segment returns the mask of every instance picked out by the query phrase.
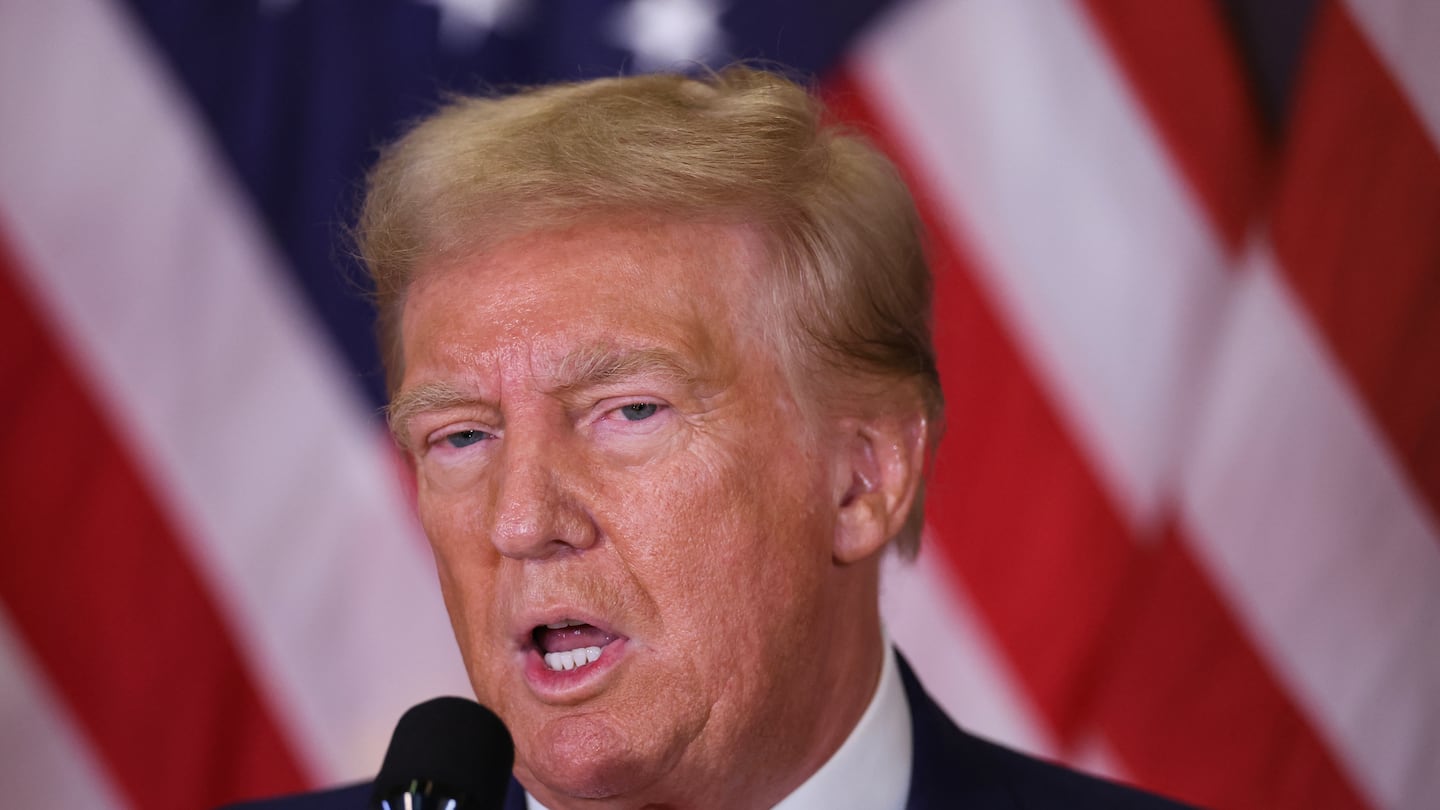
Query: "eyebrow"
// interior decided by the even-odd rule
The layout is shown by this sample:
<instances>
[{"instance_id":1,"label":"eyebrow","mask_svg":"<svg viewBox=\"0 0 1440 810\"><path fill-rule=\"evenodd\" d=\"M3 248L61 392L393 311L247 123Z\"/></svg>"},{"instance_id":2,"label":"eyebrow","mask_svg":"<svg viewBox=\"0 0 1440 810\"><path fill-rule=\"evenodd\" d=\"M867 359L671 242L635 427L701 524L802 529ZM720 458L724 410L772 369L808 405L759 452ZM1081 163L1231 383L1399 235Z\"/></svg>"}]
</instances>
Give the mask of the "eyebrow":
<instances>
[{"instance_id":1,"label":"eyebrow","mask_svg":"<svg viewBox=\"0 0 1440 810\"><path fill-rule=\"evenodd\" d=\"M574 351L558 362L547 392L563 396L576 391L644 376L687 387L695 387L702 379L676 353L656 348L622 349L601 346ZM397 394L384 411L393 436L404 447L408 424L419 414L449 408L489 404L482 398L463 391L448 382L439 381L422 384Z\"/></svg>"},{"instance_id":2,"label":"eyebrow","mask_svg":"<svg viewBox=\"0 0 1440 810\"><path fill-rule=\"evenodd\" d=\"M641 376L652 377L664 382L693 387L699 382L699 377L692 367L671 351L655 348L640 348L628 349L600 346L573 352L562 359L552 377L551 391L562 394L585 388L598 386Z\"/></svg>"},{"instance_id":3,"label":"eyebrow","mask_svg":"<svg viewBox=\"0 0 1440 810\"><path fill-rule=\"evenodd\" d=\"M421 413L466 405L474 405L482 400L462 392L447 382L430 382L397 394L384 410L392 434L401 447L406 446L405 434L410 422Z\"/></svg>"}]
</instances>

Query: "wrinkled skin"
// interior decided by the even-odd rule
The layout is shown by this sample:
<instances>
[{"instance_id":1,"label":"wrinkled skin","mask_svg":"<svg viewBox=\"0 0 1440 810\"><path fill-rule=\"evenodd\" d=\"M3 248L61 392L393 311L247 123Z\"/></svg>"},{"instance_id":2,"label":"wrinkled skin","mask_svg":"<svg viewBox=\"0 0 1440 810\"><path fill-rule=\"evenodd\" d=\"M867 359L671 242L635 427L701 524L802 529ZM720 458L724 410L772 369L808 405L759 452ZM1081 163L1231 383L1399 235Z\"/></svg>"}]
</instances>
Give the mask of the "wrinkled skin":
<instances>
[{"instance_id":1,"label":"wrinkled skin","mask_svg":"<svg viewBox=\"0 0 1440 810\"><path fill-rule=\"evenodd\" d=\"M607 222L519 236L463 261L422 267L406 301L402 323L405 371L396 397L394 428L416 471L419 513L433 548L445 601L477 698L500 714L517 738L517 778L552 810L575 806L768 807L796 787L839 746L873 694L882 652L876 605L877 557L896 520L864 495L877 478L875 452L849 421L814 416L759 329L765 252L744 227ZM564 617L590 622L622 638L595 664L564 681L536 671L531 629ZM883 501L893 511L905 505L901 496Z\"/></svg>"}]
</instances>

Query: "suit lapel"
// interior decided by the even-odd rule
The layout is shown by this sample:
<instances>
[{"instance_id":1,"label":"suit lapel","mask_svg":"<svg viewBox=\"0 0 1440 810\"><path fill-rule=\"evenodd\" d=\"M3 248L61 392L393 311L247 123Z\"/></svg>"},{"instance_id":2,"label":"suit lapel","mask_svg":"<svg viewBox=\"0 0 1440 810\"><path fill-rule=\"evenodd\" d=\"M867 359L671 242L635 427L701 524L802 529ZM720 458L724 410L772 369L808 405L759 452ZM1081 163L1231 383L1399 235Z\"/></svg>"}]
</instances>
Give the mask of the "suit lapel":
<instances>
[{"instance_id":1,"label":"suit lapel","mask_svg":"<svg viewBox=\"0 0 1440 810\"><path fill-rule=\"evenodd\" d=\"M899 656L899 667L912 717L914 756L907 810L1005 810L1017 806L1008 786L995 769L984 767L989 759L975 738L961 731L924 690L903 656Z\"/></svg>"},{"instance_id":2,"label":"suit lapel","mask_svg":"<svg viewBox=\"0 0 1440 810\"><path fill-rule=\"evenodd\" d=\"M524 789L512 775L506 794L503 806L503 810L526 810L526 802Z\"/></svg>"}]
</instances>

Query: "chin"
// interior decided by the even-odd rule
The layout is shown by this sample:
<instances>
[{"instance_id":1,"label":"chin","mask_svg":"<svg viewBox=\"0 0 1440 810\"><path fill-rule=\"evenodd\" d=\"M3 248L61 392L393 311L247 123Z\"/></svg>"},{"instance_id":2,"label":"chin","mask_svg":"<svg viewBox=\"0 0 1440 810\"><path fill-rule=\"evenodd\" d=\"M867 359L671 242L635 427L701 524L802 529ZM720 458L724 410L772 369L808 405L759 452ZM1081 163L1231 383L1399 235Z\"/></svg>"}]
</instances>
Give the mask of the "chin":
<instances>
[{"instance_id":1,"label":"chin","mask_svg":"<svg viewBox=\"0 0 1440 810\"><path fill-rule=\"evenodd\" d=\"M676 755L640 750L616 728L603 720L582 715L559 718L548 722L522 751L517 771L528 790L542 794L548 792L576 798L601 799L635 796L653 786L673 765Z\"/></svg>"}]
</instances>

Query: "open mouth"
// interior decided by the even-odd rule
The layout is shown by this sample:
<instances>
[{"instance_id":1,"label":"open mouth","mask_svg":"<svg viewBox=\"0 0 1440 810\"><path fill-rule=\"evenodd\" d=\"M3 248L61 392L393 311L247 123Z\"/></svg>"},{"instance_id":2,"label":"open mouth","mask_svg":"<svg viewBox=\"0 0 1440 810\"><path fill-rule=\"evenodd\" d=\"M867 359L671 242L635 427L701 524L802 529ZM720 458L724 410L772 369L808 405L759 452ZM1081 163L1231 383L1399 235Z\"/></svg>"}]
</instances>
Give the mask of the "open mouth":
<instances>
[{"instance_id":1,"label":"open mouth","mask_svg":"<svg viewBox=\"0 0 1440 810\"><path fill-rule=\"evenodd\" d=\"M598 661L604 654L606 648L620 636L583 622L567 619L534 627L532 637L547 669L554 671L568 671L585 667Z\"/></svg>"}]
</instances>

